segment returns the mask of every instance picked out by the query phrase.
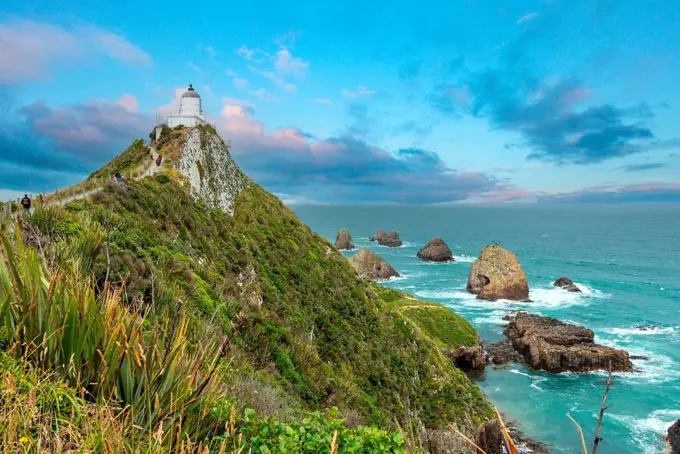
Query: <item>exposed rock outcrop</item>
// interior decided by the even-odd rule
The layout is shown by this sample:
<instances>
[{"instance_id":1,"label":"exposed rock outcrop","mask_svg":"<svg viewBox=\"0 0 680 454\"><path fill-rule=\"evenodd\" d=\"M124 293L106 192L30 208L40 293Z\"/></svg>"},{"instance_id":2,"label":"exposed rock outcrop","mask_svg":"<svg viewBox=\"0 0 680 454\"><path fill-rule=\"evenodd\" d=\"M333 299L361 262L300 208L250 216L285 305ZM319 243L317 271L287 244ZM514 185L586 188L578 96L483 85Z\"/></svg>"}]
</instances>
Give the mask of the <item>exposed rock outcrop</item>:
<instances>
[{"instance_id":1,"label":"exposed rock outcrop","mask_svg":"<svg viewBox=\"0 0 680 454\"><path fill-rule=\"evenodd\" d=\"M486 344L485 349L487 361L492 364L500 366L510 363L523 363L523 357L515 349L510 341L507 340L499 342Z\"/></svg>"},{"instance_id":2,"label":"exposed rock outcrop","mask_svg":"<svg viewBox=\"0 0 680 454\"><path fill-rule=\"evenodd\" d=\"M632 371L633 367L627 352L594 343L594 335L592 331L581 326L564 323L556 319L521 312L513 317L508 317L509 323L504 332L509 338L513 346L524 358L526 365L536 370L543 370L556 373L568 371L577 372L585 372L595 370L606 370L611 366L611 371Z\"/></svg>"},{"instance_id":3,"label":"exposed rock outcrop","mask_svg":"<svg viewBox=\"0 0 680 454\"><path fill-rule=\"evenodd\" d=\"M562 277L558 279L552 284L556 287L564 288L570 292L576 292L581 293L581 291L579 287L575 285L575 283L570 279L566 277Z\"/></svg>"},{"instance_id":4,"label":"exposed rock outcrop","mask_svg":"<svg viewBox=\"0 0 680 454\"><path fill-rule=\"evenodd\" d=\"M424 261L441 262L446 262L453 261L453 255L447 243L442 238L434 238L427 243L425 247L418 251L417 257Z\"/></svg>"},{"instance_id":5,"label":"exposed rock outcrop","mask_svg":"<svg viewBox=\"0 0 680 454\"><path fill-rule=\"evenodd\" d=\"M680 454L680 418L668 429L667 439L672 449L678 454Z\"/></svg>"},{"instance_id":6,"label":"exposed rock outcrop","mask_svg":"<svg viewBox=\"0 0 680 454\"><path fill-rule=\"evenodd\" d=\"M480 344L473 347L459 347L454 350L445 350L446 353L457 368L465 372L481 372L484 370L486 363L486 357Z\"/></svg>"},{"instance_id":7,"label":"exposed rock outcrop","mask_svg":"<svg viewBox=\"0 0 680 454\"><path fill-rule=\"evenodd\" d=\"M379 245L390 247L400 247L403 243L399 237L397 230L392 230L377 240Z\"/></svg>"},{"instance_id":8,"label":"exposed rock outcrop","mask_svg":"<svg viewBox=\"0 0 680 454\"><path fill-rule=\"evenodd\" d=\"M379 241L385 237L386 233L382 230L378 230L375 235L369 238L370 241Z\"/></svg>"},{"instance_id":9,"label":"exposed rock outcrop","mask_svg":"<svg viewBox=\"0 0 680 454\"><path fill-rule=\"evenodd\" d=\"M210 208L221 208L233 216L234 202L240 192L251 184L250 178L245 175L233 160L227 147L218 134L208 131L206 126L192 128L187 133L186 141L182 145L179 160L176 164L177 169L187 178L193 195L204 202Z\"/></svg>"},{"instance_id":10,"label":"exposed rock outcrop","mask_svg":"<svg viewBox=\"0 0 680 454\"><path fill-rule=\"evenodd\" d=\"M505 299L521 301L527 301L529 297L529 290L527 278L516 256L511 252L497 245L489 245L482 250L480 255L472 265L469 275L467 286L467 290L473 294L477 294L480 299L490 300Z\"/></svg>"},{"instance_id":11,"label":"exposed rock outcrop","mask_svg":"<svg viewBox=\"0 0 680 454\"><path fill-rule=\"evenodd\" d=\"M359 276L375 280L386 280L392 277L397 277L401 275L388 263L374 253L362 247L351 259L351 262L359 275Z\"/></svg>"},{"instance_id":12,"label":"exposed rock outcrop","mask_svg":"<svg viewBox=\"0 0 680 454\"><path fill-rule=\"evenodd\" d=\"M350 233L347 229L343 228L337 233L335 243L335 247L340 250L351 250L355 247L353 239Z\"/></svg>"}]
</instances>

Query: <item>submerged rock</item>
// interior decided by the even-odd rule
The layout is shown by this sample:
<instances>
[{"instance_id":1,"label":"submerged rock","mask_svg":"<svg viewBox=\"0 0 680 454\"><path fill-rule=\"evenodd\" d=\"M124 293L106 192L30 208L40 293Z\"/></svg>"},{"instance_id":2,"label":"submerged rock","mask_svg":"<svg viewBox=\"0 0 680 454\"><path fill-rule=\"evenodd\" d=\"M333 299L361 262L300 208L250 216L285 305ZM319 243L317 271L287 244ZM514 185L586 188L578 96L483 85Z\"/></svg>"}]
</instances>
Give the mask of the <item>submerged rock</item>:
<instances>
[{"instance_id":1,"label":"submerged rock","mask_svg":"<svg viewBox=\"0 0 680 454\"><path fill-rule=\"evenodd\" d=\"M403 243L399 237L397 230L392 230L377 240L379 245L390 247L400 247Z\"/></svg>"},{"instance_id":2,"label":"submerged rock","mask_svg":"<svg viewBox=\"0 0 680 454\"><path fill-rule=\"evenodd\" d=\"M351 262L359 275L363 277L375 280L386 280L392 277L397 277L401 275L388 263L374 253L362 247L351 259Z\"/></svg>"},{"instance_id":3,"label":"submerged rock","mask_svg":"<svg viewBox=\"0 0 680 454\"><path fill-rule=\"evenodd\" d=\"M568 371L577 372L585 372L595 370L607 370L610 366L612 372L619 371L632 371L633 367L627 352L594 343L594 335L591 330L577 325L563 323L557 319L520 312L516 316L508 318L510 321L504 332L509 338L515 350L522 355L527 365L536 370L543 370L556 373Z\"/></svg>"},{"instance_id":4,"label":"submerged rock","mask_svg":"<svg viewBox=\"0 0 680 454\"><path fill-rule=\"evenodd\" d=\"M497 245L489 245L484 248L479 257L472 265L468 278L467 289L470 293L477 294L480 299L490 300L505 299L521 301L529 301L529 290L527 278L516 256L511 252Z\"/></svg>"},{"instance_id":5,"label":"submerged rock","mask_svg":"<svg viewBox=\"0 0 680 454\"><path fill-rule=\"evenodd\" d=\"M337 233L335 243L335 247L340 250L351 250L355 247L352 236L348 230L343 228Z\"/></svg>"},{"instance_id":6,"label":"submerged rock","mask_svg":"<svg viewBox=\"0 0 680 454\"><path fill-rule=\"evenodd\" d=\"M672 449L678 454L680 454L680 418L668 429L667 439Z\"/></svg>"},{"instance_id":7,"label":"submerged rock","mask_svg":"<svg viewBox=\"0 0 680 454\"><path fill-rule=\"evenodd\" d=\"M552 284L556 287L564 288L570 292L577 292L581 293L581 291L579 287L575 285L573 281L570 279L566 277L562 277L558 279Z\"/></svg>"},{"instance_id":8,"label":"submerged rock","mask_svg":"<svg viewBox=\"0 0 680 454\"><path fill-rule=\"evenodd\" d=\"M370 241L379 241L387 234L382 230L378 230L375 235L369 238Z\"/></svg>"},{"instance_id":9,"label":"submerged rock","mask_svg":"<svg viewBox=\"0 0 680 454\"><path fill-rule=\"evenodd\" d=\"M453 261L453 255L449 247L445 241L439 238L434 238L427 243L425 247L418 251L417 257L424 261L443 262Z\"/></svg>"}]
</instances>

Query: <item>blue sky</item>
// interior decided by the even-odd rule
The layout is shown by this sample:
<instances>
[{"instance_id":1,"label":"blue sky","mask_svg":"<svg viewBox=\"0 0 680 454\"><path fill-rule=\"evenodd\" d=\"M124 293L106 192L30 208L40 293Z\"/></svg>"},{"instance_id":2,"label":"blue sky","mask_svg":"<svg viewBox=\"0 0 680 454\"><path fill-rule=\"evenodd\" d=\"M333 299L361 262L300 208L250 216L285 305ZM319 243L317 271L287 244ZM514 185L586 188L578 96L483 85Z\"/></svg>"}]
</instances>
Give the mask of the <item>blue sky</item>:
<instances>
[{"instance_id":1,"label":"blue sky","mask_svg":"<svg viewBox=\"0 0 680 454\"><path fill-rule=\"evenodd\" d=\"M203 97L204 107L224 138L231 141L234 158L256 181L291 203L520 203L680 201L680 3L674 0L514 1L463 0L454 2L189 2L9 1L0 6L0 199L26 192L48 191L75 183L122 151L135 137L147 137L157 114L172 111L183 88L191 81Z\"/></svg>"}]
</instances>

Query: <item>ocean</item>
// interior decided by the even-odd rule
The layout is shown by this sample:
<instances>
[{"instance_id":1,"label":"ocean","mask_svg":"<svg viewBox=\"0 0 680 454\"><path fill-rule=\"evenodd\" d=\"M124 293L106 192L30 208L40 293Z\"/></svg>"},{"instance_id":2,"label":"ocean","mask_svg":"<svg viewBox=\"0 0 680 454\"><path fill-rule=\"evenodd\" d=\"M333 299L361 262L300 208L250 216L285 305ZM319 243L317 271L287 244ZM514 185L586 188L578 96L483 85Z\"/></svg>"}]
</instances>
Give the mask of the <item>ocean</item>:
<instances>
[{"instance_id":1,"label":"ocean","mask_svg":"<svg viewBox=\"0 0 680 454\"><path fill-rule=\"evenodd\" d=\"M623 349L648 359L632 361L639 372L615 374L603 425L599 453L663 453L665 431L680 415L680 206L660 205L628 206L409 206L291 206L297 215L315 231L332 241L340 227L349 228L357 246L372 250L392 264L403 277L380 284L406 291L422 299L439 302L460 314L472 323L485 341L503 340L503 315L519 309L582 325L593 330L598 343ZM532 371L512 363L506 369L494 370L489 367L477 383L508 420L516 420L525 435L548 444L554 453L582 453L578 431L565 414L570 413L583 428L590 450L603 394L606 373L552 374ZM482 301L465 292L470 265L486 244L497 243L516 254L528 277L532 302ZM456 262L444 264L423 263L416 256L417 251L432 237L441 237L450 245ZM379 230L397 229L405 245L398 248L381 247L367 239ZM584 291L581 295L552 287L552 282L563 275L569 277ZM653 325L654 329L639 329L639 325Z\"/></svg>"}]
</instances>

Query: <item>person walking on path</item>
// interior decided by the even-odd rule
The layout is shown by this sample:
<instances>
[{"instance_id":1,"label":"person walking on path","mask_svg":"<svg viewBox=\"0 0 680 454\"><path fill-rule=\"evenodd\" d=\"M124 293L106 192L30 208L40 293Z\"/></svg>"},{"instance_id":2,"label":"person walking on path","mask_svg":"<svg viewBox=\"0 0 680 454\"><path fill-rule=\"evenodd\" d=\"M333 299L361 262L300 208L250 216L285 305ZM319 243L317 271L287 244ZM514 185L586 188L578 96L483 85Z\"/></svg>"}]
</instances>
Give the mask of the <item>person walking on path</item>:
<instances>
[{"instance_id":1,"label":"person walking on path","mask_svg":"<svg viewBox=\"0 0 680 454\"><path fill-rule=\"evenodd\" d=\"M159 166L161 165L162 160L162 156L159 154L157 157L156 161L156 165Z\"/></svg>"},{"instance_id":2,"label":"person walking on path","mask_svg":"<svg viewBox=\"0 0 680 454\"><path fill-rule=\"evenodd\" d=\"M121 181L122 177L119 171L116 171L115 176L116 181L119 182Z\"/></svg>"},{"instance_id":3,"label":"person walking on path","mask_svg":"<svg viewBox=\"0 0 680 454\"><path fill-rule=\"evenodd\" d=\"M21 204L23 207L25 212L29 212L29 211L31 207L31 200L28 196L28 194L25 194L23 198L21 200Z\"/></svg>"}]
</instances>

